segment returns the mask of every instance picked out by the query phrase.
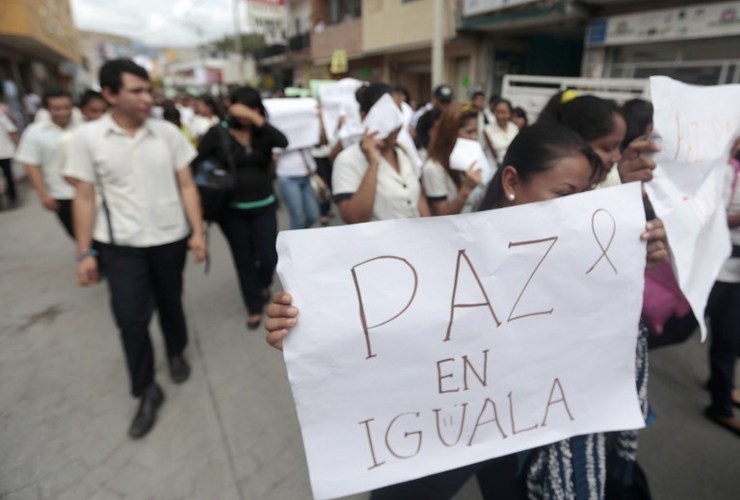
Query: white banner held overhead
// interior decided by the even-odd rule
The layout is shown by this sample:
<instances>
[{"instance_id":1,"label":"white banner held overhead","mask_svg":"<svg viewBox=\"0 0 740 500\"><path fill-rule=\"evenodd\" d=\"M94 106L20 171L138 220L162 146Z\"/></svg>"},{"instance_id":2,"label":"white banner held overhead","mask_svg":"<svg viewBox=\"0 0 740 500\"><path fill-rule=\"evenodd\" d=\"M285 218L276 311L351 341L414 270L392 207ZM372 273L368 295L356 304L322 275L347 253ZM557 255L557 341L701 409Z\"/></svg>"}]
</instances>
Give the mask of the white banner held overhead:
<instances>
[{"instance_id":1,"label":"white banner held overhead","mask_svg":"<svg viewBox=\"0 0 740 500\"><path fill-rule=\"evenodd\" d=\"M651 91L654 108L654 135L662 150L653 157L657 164L652 181L644 185L657 215L664 222L679 284L701 326L702 338L706 336L704 313L709 294L722 265L732 251L723 196L725 176L732 144L740 132L740 85L704 87L691 86L665 77L650 77Z\"/></svg>"},{"instance_id":2,"label":"white banner held overhead","mask_svg":"<svg viewBox=\"0 0 740 500\"><path fill-rule=\"evenodd\" d=\"M313 147L320 143L321 122L319 116L317 100L312 98L275 98L273 99L264 99L263 103L267 111L269 120L271 124L285 134L288 139L288 145L287 150L293 150Z\"/></svg>"},{"instance_id":3,"label":"white banner held overhead","mask_svg":"<svg viewBox=\"0 0 740 500\"><path fill-rule=\"evenodd\" d=\"M588 433L644 427L635 386L635 352L642 298L645 244L639 240L645 221L639 184L635 183L545 202L485 212L423 219L386 221L322 229L281 232L278 241L280 279L300 310L300 320L286 340L284 354L302 431L314 497L331 498L369 490Z\"/></svg>"},{"instance_id":4,"label":"white banner held overhead","mask_svg":"<svg viewBox=\"0 0 740 500\"><path fill-rule=\"evenodd\" d=\"M364 130L361 120L358 103L355 96L357 89L364 84L361 80L346 78L334 83L327 83L318 87L322 118L328 141L331 145L338 140L346 140L350 143L355 138L359 138ZM339 127L339 123L342 116L345 122L343 126Z\"/></svg>"}]
</instances>

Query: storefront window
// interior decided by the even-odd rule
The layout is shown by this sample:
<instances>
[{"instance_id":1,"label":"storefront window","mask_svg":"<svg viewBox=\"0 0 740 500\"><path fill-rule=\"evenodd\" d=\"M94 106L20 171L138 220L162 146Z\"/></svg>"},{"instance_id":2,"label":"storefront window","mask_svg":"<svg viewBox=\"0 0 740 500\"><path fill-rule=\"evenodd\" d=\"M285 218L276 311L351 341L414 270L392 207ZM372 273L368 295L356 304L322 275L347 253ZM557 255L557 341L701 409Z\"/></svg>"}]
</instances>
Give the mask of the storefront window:
<instances>
[{"instance_id":1,"label":"storefront window","mask_svg":"<svg viewBox=\"0 0 740 500\"><path fill-rule=\"evenodd\" d=\"M656 75L664 75L687 83L699 85L712 85L730 83L740 83L740 54L737 48L740 44L740 37L719 38L686 42L667 42L618 47L611 48L609 52L610 65L607 76L615 78L646 78Z\"/></svg>"},{"instance_id":2,"label":"storefront window","mask_svg":"<svg viewBox=\"0 0 740 500\"><path fill-rule=\"evenodd\" d=\"M348 21L359 18L361 15L361 0L330 0L329 4L330 24L335 24Z\"/></svg>"}]
</instances>

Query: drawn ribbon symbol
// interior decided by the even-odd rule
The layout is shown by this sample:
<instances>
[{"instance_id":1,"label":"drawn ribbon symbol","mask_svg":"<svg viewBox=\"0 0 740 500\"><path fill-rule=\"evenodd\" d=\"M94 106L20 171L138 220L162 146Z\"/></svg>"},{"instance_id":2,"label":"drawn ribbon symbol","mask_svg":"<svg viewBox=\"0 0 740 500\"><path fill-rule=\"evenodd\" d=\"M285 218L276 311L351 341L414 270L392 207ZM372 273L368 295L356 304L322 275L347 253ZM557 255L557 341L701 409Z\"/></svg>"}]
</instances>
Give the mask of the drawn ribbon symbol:
<instances>
[{"instance_id":1,"label":"drawn ribbon symbol","mask_svg":"<svg viewBox=\"0 0 740 500\"><path fill-rule=\"evenodd\" d=\"M619 274L614 264L610 259L607 253L614 239L616 231L616 221L612 215L605 209L597 209L592 216L592 232L597 243L602 252L600 256L588 270L586 274L592 272L602 259L606 259L606 260L613 270L615 274ZM596 218L599 213L605 214L611 221L611 234L606 245L604 245L596 229Z\"/></svg>"}]
</instances>

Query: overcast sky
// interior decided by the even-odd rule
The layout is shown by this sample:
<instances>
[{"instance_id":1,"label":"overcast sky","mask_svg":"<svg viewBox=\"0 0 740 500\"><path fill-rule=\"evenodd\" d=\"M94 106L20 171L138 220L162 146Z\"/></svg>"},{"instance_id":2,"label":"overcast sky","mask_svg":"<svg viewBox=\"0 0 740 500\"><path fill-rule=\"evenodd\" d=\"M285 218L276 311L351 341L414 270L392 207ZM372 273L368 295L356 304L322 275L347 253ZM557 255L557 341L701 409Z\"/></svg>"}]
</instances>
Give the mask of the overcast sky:
<instances>
[{"instance_id":1,"label":"overcast sky","mask_svg":"<svg viewBox=\"0 0 740 500\"><path fill-rule=\"evenodd\" d=\"M203 40L209 40L233 33L233 0L71 0L75 24L79 29L123 35L156 46L195 46L199 42L198 29L202 30ZM242 32L247 30L245 18L242 14L241 21Z\"/></svg>"}]
</instances>

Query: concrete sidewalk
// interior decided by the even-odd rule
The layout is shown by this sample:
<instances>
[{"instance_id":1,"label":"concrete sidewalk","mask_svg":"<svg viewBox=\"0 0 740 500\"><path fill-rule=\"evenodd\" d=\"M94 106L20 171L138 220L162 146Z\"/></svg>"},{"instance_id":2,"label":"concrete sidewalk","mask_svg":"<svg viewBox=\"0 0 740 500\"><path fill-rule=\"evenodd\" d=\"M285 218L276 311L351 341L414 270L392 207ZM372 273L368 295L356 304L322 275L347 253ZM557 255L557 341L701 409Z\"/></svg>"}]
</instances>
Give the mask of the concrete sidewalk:
<instances>
[{"instance_id":1,"label":"concrete sidewalk","mask_svg":"<svg viewBox=\"0 0 740 500\"><path fill-rule=\"evenodd\" d=\"M310 499L311 495L301 438L281 354L266 345L263 331L249 332L244 327L245 316L230 255L218 230L211 237L213 262L208 276L201 267L188 264L185 299L191 339L187 353L194 369L190 381L175 387L167 377L159 328L153 321L158 377L167 397L154 431L139 443L127 439L126 431L137 405L128 395L128 382L120 343L110 315L105 285L82 290L74 284L74 249L53 215L43 211L31 195L20 209L1 212L0 295L3 313L0 322L0 499L116 499L120 498L279 500ZM706 375L704 348L694 339L683 345L658 352L652 359L651 395L661 420L644 434L640 455L657 499L738 498L740 439L705 422L699 413L707 397L699 385ZM462 500L481 498L472 482L456 498Z\"/></svg>"}]
</instances>

